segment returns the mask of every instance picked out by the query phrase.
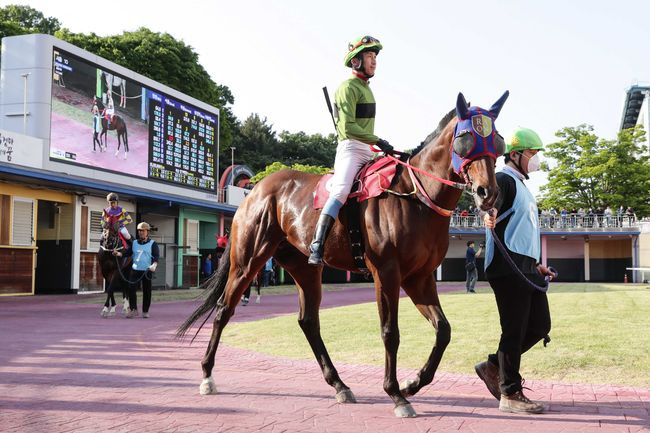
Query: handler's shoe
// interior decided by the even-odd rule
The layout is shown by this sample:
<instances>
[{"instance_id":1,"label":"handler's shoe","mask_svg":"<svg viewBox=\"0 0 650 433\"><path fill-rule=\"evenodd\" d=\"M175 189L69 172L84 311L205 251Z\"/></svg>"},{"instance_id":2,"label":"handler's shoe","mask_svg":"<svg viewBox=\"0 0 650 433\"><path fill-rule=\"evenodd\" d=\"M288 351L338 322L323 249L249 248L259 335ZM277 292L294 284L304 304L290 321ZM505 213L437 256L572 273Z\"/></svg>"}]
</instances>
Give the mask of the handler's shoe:
<instances>
[{"instance_id":1,"label":"handler's shoe","mask_svg":"<svg viewBox=\"0 0 650 433\"><path fill-rule=\"evenodd\" d=\"M150 317L148 312L143 312L142 317L143 318L145 319Z\"/></svg>"},{"instance_id":2,"label":"handler's shoe","mask_svg":"<svg viewBox=\"0 0 650 433\"><path fill-rule=\"evenodd\" d=\"M111 317L115 316L116 312L116 306L112 306L109 311L108 314L109 317Z\"/></svg>"},{"instance_id":3,"label":"handler's shoe","mask_svg":"<svg viewBox=\"0 0 650 433\"><path fill-rule=\"evenodd\" d=\"M104 306L100 314L101 317L104 318L108 317L109 311L108 307Z\"/></svg>"},{"instance_id":4,"label":"handler's shoe","mask_svg":"<svg viewBox=\"0 0 650 433\"><path fill-rule=\"evenodd\" d=\"M499 384L499 372L498 367L489 361L485 361L475 365L475 370L477 374L484 382L489 391L497 400L501 400L501 394Z\"/></svg>"},{"instance_id":5,"label":"handler's shoe","mask_svg":"<svg viewBox=\"0 0 650 433\"><path fill-rule=\"evenodd\" d=\"M542 413L545 409L543 404L532 401L525 396L521 390L511 395L502 394L500 399L499 410L512 413L535 414Z\"/></svg>"}]
</instances>

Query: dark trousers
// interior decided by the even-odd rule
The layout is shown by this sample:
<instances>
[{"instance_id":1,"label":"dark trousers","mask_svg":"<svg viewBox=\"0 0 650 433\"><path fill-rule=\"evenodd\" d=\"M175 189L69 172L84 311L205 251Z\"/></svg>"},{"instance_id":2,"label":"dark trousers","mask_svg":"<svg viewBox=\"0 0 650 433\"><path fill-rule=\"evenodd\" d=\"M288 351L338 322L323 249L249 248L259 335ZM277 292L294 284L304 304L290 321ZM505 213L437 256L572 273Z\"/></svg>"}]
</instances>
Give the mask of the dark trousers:
<instances>
[{"instance_id":1,"label":"dark trousers","mask_svg":"<svg viewBox=\"0 0 650 433\"><path fill-rule=\"evenodd\" d=\"M502 332L497 353L488 355L488 360L499 367L500 384L501 394L510 395L522 389L521 378L519 373L521 356L550 332L551 322L549 307L546 293L530 288L514 276L488 280L494 292L499 313Z\"/></svg>"},{"instance_id":2,"label":"dark trousers","mask_svg":"<svg viewBox=\"0 0 650 433\"><path fill-rule=\"evenodd\" d=\"M150 271L140 271L131 269L129 276L129 306L131 310L137 310L137 289L141 282L142 285L143 297L143 306L142 310L144 313L148 312L151 302L152 285L151 280L152 276Z\"/></svg>"}]
</instances>

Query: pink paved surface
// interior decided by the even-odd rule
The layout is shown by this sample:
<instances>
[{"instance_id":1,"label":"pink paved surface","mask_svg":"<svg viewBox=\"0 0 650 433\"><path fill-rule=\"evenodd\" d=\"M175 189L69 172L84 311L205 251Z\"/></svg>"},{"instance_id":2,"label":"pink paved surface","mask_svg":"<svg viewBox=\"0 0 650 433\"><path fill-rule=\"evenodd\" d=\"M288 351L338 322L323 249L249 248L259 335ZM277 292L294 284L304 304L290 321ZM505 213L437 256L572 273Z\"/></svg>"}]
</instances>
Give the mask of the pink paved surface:
<instances>
[{"instance_id":1,"label":"pink paved surface","mask_svg":"<svg viewBox=\"0 0 650 433\"><path fill-rule=\"evenodd\" d=\"M565 384L530 380L530 397L551 403L549 412L543 415L523 416L502 413L480 380L472 376L439 372L432 385L410 400L419 416L414 419L396 419L392 413L392 405L382 389L383 367L336 364L342 378L351 387L359 402L355 405L340 405L335 402L332 388L326 385L314 360L291 360L272 357L221 345L214 374L219 395L201 396L198 391L201 375L199 361L206 346L209 329L203 330L192 346L172 340L173 329L195 308L195 301L160 303L152 305L152 318L127 320L120 317L100 319L98 305L74 303L71 296L46 296L23 298L0 298L0 432L255 432L436 432L440 431L491 432L650 432L650 390L628 387ZM263 296L261 304L238 308L234 320L248 320L297 311L296 295ZM371 289L358 288L324 293L324 306L331 306L370 301L374 297ZM411 376L413 371L399 370L400 380ZM443 291L449 290L457 286L442 286Z\"/></svg>"}]
</instances>

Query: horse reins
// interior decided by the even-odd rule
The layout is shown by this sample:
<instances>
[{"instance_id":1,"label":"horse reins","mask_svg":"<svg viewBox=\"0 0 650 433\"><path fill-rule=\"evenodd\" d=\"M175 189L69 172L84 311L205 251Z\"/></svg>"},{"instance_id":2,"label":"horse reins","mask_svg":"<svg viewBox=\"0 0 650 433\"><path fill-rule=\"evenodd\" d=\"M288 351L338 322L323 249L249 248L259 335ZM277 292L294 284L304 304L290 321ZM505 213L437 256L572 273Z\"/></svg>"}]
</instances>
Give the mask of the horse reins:
<instances>
[{"instance_id":1,"label":"horse reins","mask_svg":"<svg viewBox=\"0 0 650 433\"><path fill-rule=\"evenodd\" d=\"M446 209L436 204L429 196L420 181L415 175L415 171L421 174L444 184L460 190L465 190L469 184L469 182L466 183L456 182L436 176L410 164L410 155L406 162L390 154L384 154L389 158L398 163L406 167L408 171L411 180L414 185L414 190L409 193L399 193L388 189L384 190L402 197L414 195L423 203L428 207L443 217L451 217L454 211L453 209ZM378 154L381 150L375 149L371 144L370 149ZM402 155L408 155L403 152L395 151L393 152ZM468 181L466 175L464 180Z\"/></svg>"},{"instance_id":2,"label":"horse reins","mask_svg":"<svg viewBox=\"0 0 650 433\"><path fill-rule=\"evenodd\" d=\"M115 259L116 263L116 267L122 279L129 284L135 284L139 283L142 279L146 277L150 280L153 279L146 276L148 271L144 271L142 275L138 279L134 281L129 280L123 273L117 255L112 255ZM114 251L119 251L123 249L123 247L114 248L107 248L100 244L100 248L105 251L116 252ZM117 245L119 242L119 236L116 235L114 245Z\"/></svg>"}]
</instances>

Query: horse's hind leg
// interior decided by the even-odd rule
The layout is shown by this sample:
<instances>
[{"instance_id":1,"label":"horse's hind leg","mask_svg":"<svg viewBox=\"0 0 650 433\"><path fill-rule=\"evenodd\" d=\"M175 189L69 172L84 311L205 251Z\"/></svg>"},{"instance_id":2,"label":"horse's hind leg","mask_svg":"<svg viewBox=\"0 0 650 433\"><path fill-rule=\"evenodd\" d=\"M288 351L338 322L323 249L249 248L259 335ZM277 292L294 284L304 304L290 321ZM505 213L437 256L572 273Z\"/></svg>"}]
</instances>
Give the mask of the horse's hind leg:
<instances>
[{"instance_id":1,"label":"horse's hind leg","mask_svg":"<svg viewBox=\"0 0 650 433\"><path fill-rule=\"evenodd\" d=\"M293 277L298 287L300 308L298 322L309 343L323 374L325 381L336 390L336 400L340 403L357 403L354 395L347 385L341 380L330 358L320 333L319 312L322 292L321 281L322 267L315 267L307 264L307 257L285 242L276 252L274 257Z\"/></svg>"},{"instance_id":2,"label":"horse's hind leg","mask_svg":"<svg viewBox=\"0 0 650 433\"><path fill-rule=\"evenodd\" d=\"M243 229L241 235L233 233L239 229L234 224L231 239L232 246L236 251L226 259L230 262L230 257L234 257L234 261L230 263L228 276L224 292L217 304L210 341L204 357L201 362L203 374L203 380L200 386L200 394L215 394L217 390L212 375L215 362L215 356L223 330L234 313L236 307L242 295L249 285L256 274L261 270L265 263L272 255L279 241L275 239L268 226L264 223L264 228L256 227L257 231ZM265 232L267 236L258 235Z\"/></svg>"},{"instance_id":3,"label":"horse's hind leg","mask_svg":"<svg viewBox=\"0 0 650 433\"><path fill-rule=\"evenodd\" d=\"M425 278L419 279L415 278L411 278L403 283L403 287L406 292L422 315L432 324L436 331L436 340L429 357L422 369L418 372L415 378L404 382L401 386L401 392L405 397L414 395L423 387L432 382L435 373L438 367L444 352L451 338L451 327L442 310L436 290L436 286L432 274L428 274Z\"/></svg>"}]
</instances>

